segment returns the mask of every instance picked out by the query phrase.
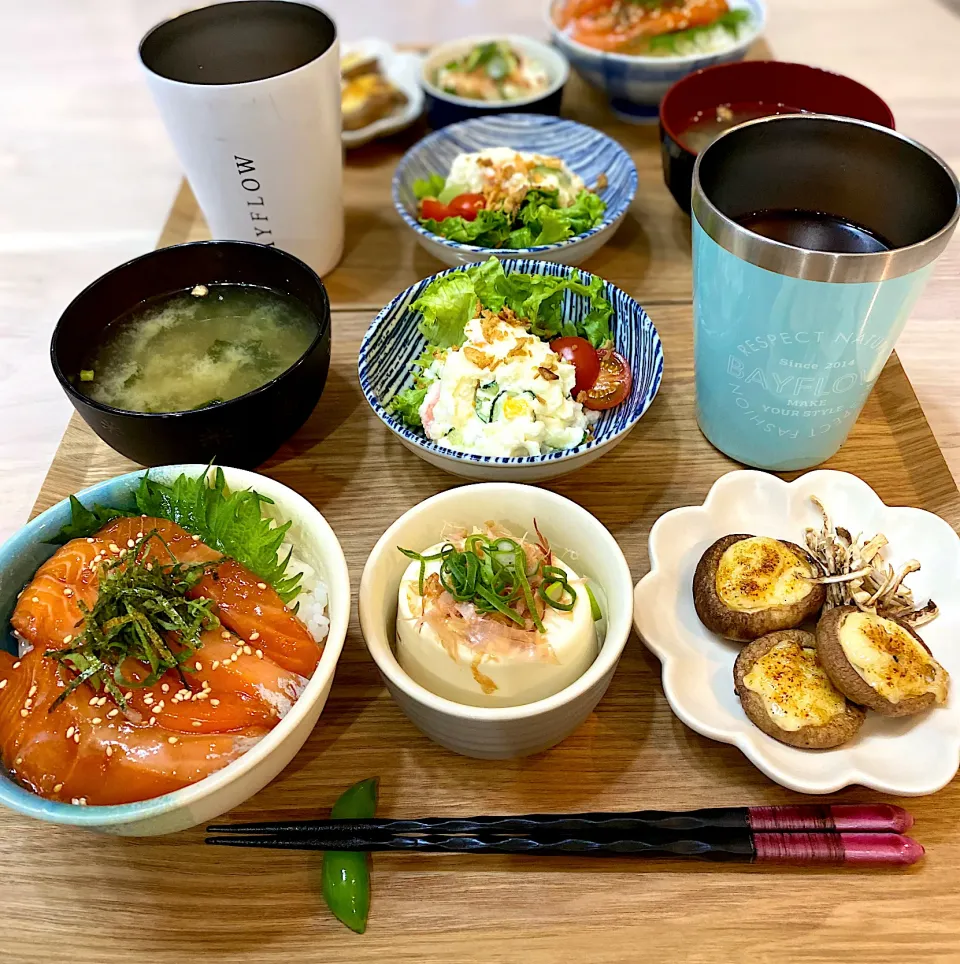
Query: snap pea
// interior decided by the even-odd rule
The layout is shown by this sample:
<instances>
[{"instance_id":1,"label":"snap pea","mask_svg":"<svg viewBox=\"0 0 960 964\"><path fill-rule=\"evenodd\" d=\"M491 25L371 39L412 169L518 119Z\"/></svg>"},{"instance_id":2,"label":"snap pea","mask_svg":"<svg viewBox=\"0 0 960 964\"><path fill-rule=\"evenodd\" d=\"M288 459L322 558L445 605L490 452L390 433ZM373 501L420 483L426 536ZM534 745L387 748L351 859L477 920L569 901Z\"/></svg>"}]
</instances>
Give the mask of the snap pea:
<instances>
[{"instance_id":1,"label":"snap pea","mask_svg":"<svg viewBox=\"0 0 960 964\"><path fill-rule=\"evenodd\" d=\"M349 928L358 933L365 932L370 906L370 878L368 854L363 852L345 851L326 851L323 856L322 875L322 892L327 905L336 917ZM374 818L377 804L379 778L371 778L359 782L348 788L338 799L330 812L333 819L367 819Z\"/></svg>"}]
</instances>

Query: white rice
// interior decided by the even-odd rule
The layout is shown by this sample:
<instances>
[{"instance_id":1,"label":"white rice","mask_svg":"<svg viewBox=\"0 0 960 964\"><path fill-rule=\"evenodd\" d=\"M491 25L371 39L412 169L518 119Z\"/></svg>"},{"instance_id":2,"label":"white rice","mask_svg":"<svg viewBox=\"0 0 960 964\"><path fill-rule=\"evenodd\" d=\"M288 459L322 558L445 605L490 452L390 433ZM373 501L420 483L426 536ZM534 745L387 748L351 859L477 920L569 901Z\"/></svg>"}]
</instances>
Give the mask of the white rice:
<instances>
[{"instance_id":1,"label":"white rice","mask_svg":"<svg viewBox=\"0 0 960 964\"><path fill-rule=\"evenodd\" d=\"M294 598L293 605L299 604L297 614L317 642L322 642L328 634L330 622L326 613L328 601L328 593L327 586L315 569L294 554L290 559L286 574L293 575L301 571L302 577L300 582L301 592ZM283 544L279 553L281 559L285 557L292 547L288 544Z\"/></svg>"}]
</instances>

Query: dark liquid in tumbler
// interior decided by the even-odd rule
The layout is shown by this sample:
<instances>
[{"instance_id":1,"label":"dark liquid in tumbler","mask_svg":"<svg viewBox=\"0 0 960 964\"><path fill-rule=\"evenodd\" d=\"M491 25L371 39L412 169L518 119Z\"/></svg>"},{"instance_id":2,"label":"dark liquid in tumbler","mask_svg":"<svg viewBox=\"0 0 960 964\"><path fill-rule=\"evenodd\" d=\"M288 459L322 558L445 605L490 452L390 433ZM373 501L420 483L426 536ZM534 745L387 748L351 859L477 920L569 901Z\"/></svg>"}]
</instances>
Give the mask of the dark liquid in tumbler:
<instances>
[{"instance_id":1,"label":"dark liquid in tumbler","mask_svg":"<svg viewBox=\"0 0 960 964\"><path fill-rule=\"evenodd\" d=\"M798 210L764 210L740 216L737 220L742 226L762 236L794 247L822 252L859 254L876 253L890 250L893 246L875 232L860 224L822 212Z\"/></svg>"}]
</instances>

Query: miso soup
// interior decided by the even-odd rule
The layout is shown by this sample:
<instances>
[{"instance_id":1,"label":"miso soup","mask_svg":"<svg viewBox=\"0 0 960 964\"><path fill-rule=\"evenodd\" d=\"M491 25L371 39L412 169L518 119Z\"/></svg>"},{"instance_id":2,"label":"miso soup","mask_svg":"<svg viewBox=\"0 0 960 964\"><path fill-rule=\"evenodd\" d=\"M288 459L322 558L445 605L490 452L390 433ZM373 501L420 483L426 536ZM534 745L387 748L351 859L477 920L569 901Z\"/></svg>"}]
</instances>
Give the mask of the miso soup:
<instances>
[{"instance_id":1,"label":"miso soup","mask_svg":"<svg viewBox=\"0 0 960 964\"><path fill-rule=\"evenodd\" d=\"M700 153L721 134L731 128L747 121L776 115L804 113L799 109L780 103L744 102L724 104L698 112L690 120L685 128L678 135L684 146L695 153Z\"/></svg>"},{"instance_id":2,"label":"miso soup","mask_svg":"<svg viewBox=\"0 0 960 964\"><path fill-rule=\"evenodd\" d=\"M262 386L290 368L313 342L319 328L308 308L296 298L271 289L235 284L219 284L197 287L147 300L106 327L80 372L77 387L95 401L124 410L149 413L174 412L198 409L237 397Z\"/></svg>"}]
</instances>

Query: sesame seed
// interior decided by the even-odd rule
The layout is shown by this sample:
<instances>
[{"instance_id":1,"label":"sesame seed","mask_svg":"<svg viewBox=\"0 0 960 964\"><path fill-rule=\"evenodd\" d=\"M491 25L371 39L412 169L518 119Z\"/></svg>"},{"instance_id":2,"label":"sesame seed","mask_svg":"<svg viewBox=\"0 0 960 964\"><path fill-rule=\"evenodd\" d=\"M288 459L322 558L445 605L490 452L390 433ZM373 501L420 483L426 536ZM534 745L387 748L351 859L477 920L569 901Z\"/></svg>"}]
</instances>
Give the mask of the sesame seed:
<instances>
[{"instance_id":1,"label":"sesame seed","mask_svg":"<svg viewBox=\"0 0 960 964\"><path fill-rule=\"evenodd\" d=\"M257 588L261 590L265 590L267 588L266 583L262 582L258 582L257 584Z\"/></svg>"},{"instance_id":2,"label":"sesame seed","mask_svg":"<svg viewBox=\"0 0 960 964\"><path fill-rule=\"evenodd\" d=\"M32 684L30 688L28 694L29 697L33 697L36 693L38 688L36 684Z\"/></svg>"},{"instance_id":3,"label":"sesame seed","mask_svg":"<svg viewBox=\"0 0 960 964\"><path fill-rule=\"evenodd\" d=\"M37 603L39 603L39 597L35 596L32 597L32 602L36 604Z\"/></svg>"},{"instance_id":4,"label":"sesame seed","mask_svg":"<svg viewBox=\"0 0 960 964\"><path fill-rule=\"evenodd\" d=\"M29 714L29 710L27 709L21 709L20 713L21 717L26 718Z\"/></svg>"},{"instance_id":5,"label":"sesame seed","mask_svg":"<svg viewBox=\"0 0 960 964\"><path fill-rule=\"evenodd\" d=\"M16 670L17 669L21 666L21 662L22 661L18 660L12 664L12 669Z\"/></svg>"},{"instance_id":6,"label":"sesame seed","mask_svg":"<svg viewBox=\"0 0 960 964\"><path fill-rule=\"evenodd\" d=\"M210 686L208 681L207 680L203 680L201 684L204 689L210 689Z\"/></svg>"},{"instance_id":7,"label":"sesame seed","mask_svg":"<svg viewBox=\"0 0 960 964\"><path fill-rule=\"evenodd\" d=\"M169 686L166 682L161 685L161 691L166 694L169 690Z\"/></svg>"},{"instance_id":8,"label":"sesame seed","mask_svg":"<svg viewBox=\"0 0 960 964\"><path fill-rule=\"evenodd\" d=\"M150 725L152 725L156 723L156 716L151 716L148 721Z\"/></svg>"},{"instance_id":9,"label":"sesame seed","mask_svg":"<svg viewBox=\"0 0 960 964\"><path fill-rule=\"evenodd\" d=\"M127 551L128 550L124 548L119 550L118 557L122 559L126 555Z\"/></svg>"},{"instance_id":10,"label":"sesame seed","mask_svg":"<svg viewBox=\"0 0 960 964\"><path fill-rule=\"evenodd\" d=\"M230 639L231 634L227 631L223 631L220 636L224 639Z\"/></svg>"},{"instance_id":11,"label":"sesame seed","mask_svg":"<svg viewBox=\"0 0 960 964\"><path fill-rule=\"evenodd\" d=\"M152 695L148 694L144 698L144 703L149 706L154 702Z\"/></svg>"},{"instance_id":12,"label":"sesame seed","mask_svg":"<svg viewBox=\"0 0 960 964\"><path fill-rule=\"evenodd\" d=\"M2 679L4 680L0 680L0 690L2 690L7 684L7 679Z\"/></svg>"},{"instance_id":13,"label":"sesame seed","mask_svg":"<svg viewBox=\"0 0 960 964\"><path fill-rule=\"evenodd\" d=\"M66 644L70 643L73 639L74 638L72 634L68 634L64 637L63 641L65 645Z\"/></svg>"},{"instance_id":14,"label":"sesame seed","mask_svg":"<svg viewBox=\"0 0 960 964\"><path fill-rule=\"evenodd\" d=\"M195 727L199 727L203 725L201 721L193 721L192 725Z\"/></svg>"},{"instance_id":15,"label":"sesame seed","mask_svg":"<svg viewBox=\"0 0 960 964\"><path fill-rule=\"evenodd\" d=\"M74 805L79 805L79 798L73 797L75 798L71 798L71 804Z\"/></svg>"},{"instance_id":16,"label":"sesame seed","mask_svg":"<svg viewBox=\"0 0 960 964\"><path fill-rule=\"evenodd\" d=\"M53 790L55 792L60 792L62 789L63 785L62 783L58 783L54 785Z\"/></svg>"},{"instance_id":17,"label":"sesame seed","mask_svg":"<svg viewBox=\"0 0 960 964\"><path fill-rule=\"evenodd\" d=\"M148 562L146 565L146 569L151 572L153 568L153 563Z\"/></svg>"},{"instance_id":18,"label":"sesame seed","mask_svg":"<svg viewBox=\"0 0 960 964\"><path fill-rule=\"evenodd\" d=\"M98 700L98 696L94 696L88 701L88 705L93 706L97 705Z\"/></svg>"},{"instance_id":19,"label":"sesame seed","mask_svg":"<svg viewBox=\"0 0 960 964\"><path fill-rule=\"evenodd\" d=\"M219 660L215 660L212 664L211 669L215 670L220 666L220 662Z\"/></svg>"},{"instance_id":20,"label":"sesame seed","mask_svg":"<svg viewBox=\"0 0 960 964\"><path fill-rule=\"evenodd\" d=\"M72 596L74 592L73 589L69 588L70 587L65 587L63 591L64 596L68 597Z\"/></svg>"},{"instance_id":21,"label":"sesame seed","mask_svg":"<svg viewBox=\"0 0 960 964\"><path fill-rule=\"evenodd\" d=\"M136 537L138 539L142 539L144 535L144 533L142 530L137 532Z\"/></svg>"},{"instance_id":22,"label":"sesame seed","mask_svg":"<svg viewBox=\"0 0 960 964\"><path fill-rule=\"evenodd\" d=\"M198 661L194 663L195 667L195 668L198 672L202 670L202 665L200 661Z\"/></svg>"},{"instance_id":23,"label":"sesame seed","mask_svg":"<svg viewBox=\"0 0 960 964\"><path fill-rule=\"evenodd\" d=\"M107 700L107 696L101 696L98 701L98 705L102 707L102 706L106 705Z\"/></svg>"},{"instance_id":24,"label":"sesame seed","mask_svg":"<svg viewBox=\"0 0 960 964\"><path fill-rule=\"evenodd\" d=\"M22 764L23 760L23 758L21 757L17 757L14 764L18 765Z\"/></svg>"},{"instance_id":25,"label":"sesame seed","mask_svg":"<svg viewBox=\"0 0 960 964\"><path fill-rule=\"evenodd\" d=\"M252 655L252 650L250 646L245 644L242 648L245 655Z\"/></svg>"},{"instance_id":26,"label":"sesame seed","mask_svg":"<svg viewBox=\"0 0 960 964\"><path fill-rule=\"evenodd\" d=\"M109 550L114 553L118 553L119 552L119 548L115 543L111 543L109 546Z\"/></svg>"},{"instance_id":27,"label":"sesame seed","mask_svg":"<svg viewBox=\"0 0 960 964\"><path fill-rule=\"evenodd\" d=\"M250 635L250 640L253 641L258 640L260 635L258 631L253 631Z\"/></svg>"},{"instance_id":28,"label":"sesame seed","mask_svg":"<svg viewBox=\"0 0 960 964\"><path fill-rule=\"evenodd\" d=\"M124 697L126 701L132 700L133 696L132 690L131 692L127 692Z\"/></svg>"},{"instance_id":29,"label":"sesame seed","mask_svg":"<svg viewBox=\"0 0 960 964\"><path fill-rule=\"evenodd\" d=\"M92 537L88 537L86 540L88 544L92 544L94 543L94 539Z\"/></svg>"},{"instance_id":30,"label":"sesame seed","mask_svg":"<svg viewBox=\"0 0 960 964\"><path fill-rule=\"evenodd\" d=\"M193 541L198 542L200 541L200 536L195 534L191 536L191 537Z\"/></svg>"},{"instance_id":31,"label":"sesame seed","mask_svg":"<svg viewBox=\"0 0 960 964\"><path fill-rule=\"evenodd\" d=\"M87 806L87 801L85 797L80 797L78 803L79 801L79 805L83 806Z\"/></svg>"},{"instance_id":32,"label":"sesame seed","mask_svg":"<svg viewBox=\"0 0 960 964\"><path fill-rule=\"evenodd\" d=\"M178 738L174 736L170 736L169 738L168 736L168 743L172 745L172 744L176 744L178 742Z\"/></svg>"},{"instance_id":33,"label":"sesame seed","mask_svg":"<svg viewBox=\"0 0 960 964\"><path fill-rule=\"evenodd\" d=\"M216 706L220 705L220 700L216 698L212 698L210 702L212 706Z\"/></svg>"},{"instance_id":34,"label":"sesame seed","mask_svg":"<svg viewBox=\"0 0 960 964\"><path fill-rule=\"evenodd\" d=\"M27 698L24 703L24 708L29 710L32 707L33 701L31 698Z\"/></svg>"},{"instance_id":35,"label":"sesame seed","mask_svg":"<svg viewBox=\"0 0 960 964\"><path fill-rule=\"evenodd\" d=\"M135 547L135 543L133 539L128 539L127 542L127 547L131 549Z\"/></svg>"},{"instance_id":36,"label":"sesame seed","mask_svg":"<svg viewBox=\"0 0 960 964\"><path fill-rule=\"evenodd\" d=\"M80 741L80 736L79 731L78 731L74 733L74 737L73 738L75 743L79 743Z\"/></svg>"},{"instance_id":37,"label":"sesame seed","mask_svg":"<svg viewBox=\"0 0 960 964\"><path fill-rule=\"evenodd\" d=\"M73 735L75 730L75 726L71 726L66 730L66 735L67 739L70 739Z\"/></svg>"},{"instance_id":38,"label":"sesame seed","mask_svg":"<svg viewBox=\"0 0 960 964\"><path fill-rule=\"evenodd\" d=\"M235 663L238 659L238 653L235 652L230 658L230 661Z\"/></svg>"},{"instance_id":39,"label":"sesame seed","mask_svg":"<svg viewBox=\"0 0 960 964\"><path fill-rule=\"evenodd\" d=\"M92 724L96 725L102 723L102 718L98 717L94 717L91 721Z\"/></svg>"},{"instance_id":40,"label":"sesame seed","mask_svg":"<svg viewBox=\"0 0 960 964\"><path fill-rule=\"evenodd\" d=\"M107 757L111 757L113 753L113 750L111 746L107 746L106 749L106 753Z\"/></svg>"},{"instance_id":41,"label":"sesame seed","mask_svg":"<svg viewBox=\"0 0 960 964\"><path fill-rule=\"evenodd\" d=\"M119 714L119 709L115 708L107 712L107 717L111 719L115 717Z\"/></svg>"}]
</instances>

